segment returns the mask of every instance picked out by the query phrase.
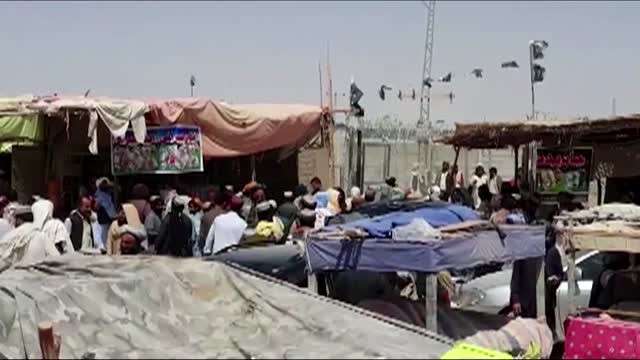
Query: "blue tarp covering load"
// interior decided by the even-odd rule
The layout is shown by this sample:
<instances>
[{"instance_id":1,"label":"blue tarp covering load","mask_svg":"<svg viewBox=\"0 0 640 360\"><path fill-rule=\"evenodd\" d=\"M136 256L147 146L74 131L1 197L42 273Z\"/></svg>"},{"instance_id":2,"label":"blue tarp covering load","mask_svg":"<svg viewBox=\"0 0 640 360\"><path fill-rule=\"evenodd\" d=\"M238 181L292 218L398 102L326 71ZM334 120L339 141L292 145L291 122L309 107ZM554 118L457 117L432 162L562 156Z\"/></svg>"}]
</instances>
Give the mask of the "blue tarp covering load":
<instances>
[{"instance_id":1,"label":"blue tarp covering load","mask_svg":"<svg viewBox=\"0 0 640 360\"><path fill-rule=\"evenodd\" d=\"M491 262L507 262L527 258L545 256L545 226L502 226L502 231L507 235L503 244L496 231L478 231L471 236L430 242L412 241L396 241L389 239L344 240L309 239L306 244L306 254L311 272L345 270L363 270L383 272L400 271L435 272L447 269L464 269Z\"/></svg>"},{"instance_id":2,"label":"blue tarp covering load","mask_svg":"<svg viewBox=\"0 0 640 360\"><path fill-rule=\"evenodd\" d=\"M455 205L448 205L444 206L438 205L422 208L412 211L403 211L393 212L385 215L353 222L340 226L340 228L358 228L367 231L371 237L378 238L387 238L395 227L409 224L414 218L422 218L435 228L460 223L466 221L479 220L479 216L472 210L466 207ZM336 228L331 225L327 228L328 231Z\"/></svg>"}]
</instances>

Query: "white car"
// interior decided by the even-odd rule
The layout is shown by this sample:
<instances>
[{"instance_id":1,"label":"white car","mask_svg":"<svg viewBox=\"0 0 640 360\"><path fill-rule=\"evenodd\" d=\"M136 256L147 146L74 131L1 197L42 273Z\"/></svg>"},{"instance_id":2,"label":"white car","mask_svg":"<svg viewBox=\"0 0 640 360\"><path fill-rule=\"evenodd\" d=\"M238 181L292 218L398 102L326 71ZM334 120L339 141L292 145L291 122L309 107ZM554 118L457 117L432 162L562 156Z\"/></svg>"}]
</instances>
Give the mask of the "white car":
<instances>
[{"instance_id":1,"label":"white car","mask_svg":"<svg viewBox=\"0 0 640 360\"><path fill-rule=\"evenodd\" d=\"M508 310L510 294L510 283L512 270L509 268L474 279L460 286L453 307L495 314L506 314ZM576 307L588 307L592 284L597 278L603 268L603 254L597 251L592 251L579 255L576 259L576 276L579 292L575 298ZM563 323L568 314L568 285L566 277L557 290L556 325L558 340L564 340L564 334Z\"/></svg>"}]
</instances>

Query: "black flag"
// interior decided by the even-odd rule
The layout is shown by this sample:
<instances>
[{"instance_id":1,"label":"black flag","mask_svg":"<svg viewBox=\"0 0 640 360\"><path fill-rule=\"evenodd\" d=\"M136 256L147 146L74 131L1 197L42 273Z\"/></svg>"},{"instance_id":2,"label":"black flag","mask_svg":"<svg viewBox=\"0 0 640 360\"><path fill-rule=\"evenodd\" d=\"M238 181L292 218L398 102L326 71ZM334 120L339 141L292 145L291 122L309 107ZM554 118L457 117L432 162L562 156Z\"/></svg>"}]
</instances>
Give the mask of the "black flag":
<instances>
[{"instance_id":1,"label":"black flag","mask_svg":"<svg viewBox=\"0 0 640 360\"><path fill-rule=\"evenodd\" d=\"M451 72L449 73L448 74L444 76L439 79L440 82L451 82L452 77L452 73Z\"/></svg>"},{"instance_id":2,"label":"black flag","mask_svg":"<svg viewBox=\"0 0 640 360\"><path fill-rule=\"evenodd\" d=\"M501 64L501 68L519 68L519 66L517 62L513 60L512 61L504 62Z\"/></svg>"},{"instance_id":3,"label":"black flag","mask_svg":"<svg viewBox=\"0 0 640 360\"><path fill-rule=\"evenodd\" d=\"M196 79L194 75L191 75L190 80L190 86L193 87L194 87L196 83Z\"/></svg>"},{"instance_id":4,"label":"black flag","mask_svg":"<svg viewBox=\"0 0 640 360\"><path fill-rule=\"evenodd\" d=\"M430 78L428 78L423 80L423 84L429 88L433 87L432 86L432 79Z\"/></svg>"},{"instance_id":5,"label":"black flag","mask_svg":"<svg viewBox=\"0 0 640 360\"><path fill-rule=\"evenodd\" d=\"M532 71L532 81L535 83L544 81L544 80L546 69L542 66L538 64L533 64Z\"/></svg>"},{"instance_id":6,"label":"black flag","mask_svg":"<svg viewBox=\"0 0 640 360\"><path fill-rule=\"evenodd\" d=\"M535 60L543 59L544 57L544 50L549 46L547 42L543 40L541 41L536 41L532 42L530 46L531 46L532 58Z\"/></svg>"},{"instance_id":7,"label":"black flag","mask_svg":"<svg viewBox=\"0 0 640 360\"><path fill-rule=\"evenodd\" d=\"M359 117L364 116L364 109L358 104L364 93L356 86L355 82L352 82L350 88L350 100L351 110L354 116Z\"/></svg>"},{"instance_id":8,"label":"black flag","mask_svg":"<svg viewBox=\"0 0 640 360\"><path fill-rule=\"evenodd\" d=\"M483 78L483 70L479 68L476 68L472 70L471 74L475 76L477 78Z\"/></svg>"},{"instance_id":9,"label":"black flag","mask_svg":"<svg viewBox=\"0 0 640 360\"><path fill-rule=\"evenodd\" d=\"M382 85L379 90L379 95L380 99L384 101L386 97L385 91L393 90L392 89L392 88L385 85Z\"/></svg>"}]
</instances>

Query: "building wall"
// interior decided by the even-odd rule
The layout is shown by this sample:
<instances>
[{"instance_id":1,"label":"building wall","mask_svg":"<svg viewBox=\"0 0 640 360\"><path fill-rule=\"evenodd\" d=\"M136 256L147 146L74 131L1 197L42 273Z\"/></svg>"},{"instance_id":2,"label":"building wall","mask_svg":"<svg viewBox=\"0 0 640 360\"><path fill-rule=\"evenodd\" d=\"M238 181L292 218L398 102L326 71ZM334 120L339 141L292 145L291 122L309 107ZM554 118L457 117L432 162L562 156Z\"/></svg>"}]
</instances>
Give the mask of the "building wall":
<instances>
[{"instance_id":1,"label":"building wall","mask_svg":"<svg viewBox=\"0 0 640 360\"><path fill-rule=\"evenodd\" d=\"M389 176L396 177L398 184L404 187L409 185L410 173L413 164L418 162L419 149L417 141L410 140L383 141L377 138L365 137L363 141L365 145L364 164L364 185L379 185ZM514 177L514 153L511 149L488 150L470 150L462 149L459 156L458 165L467 180L470 176L478 163L482 163L486 170L493 166L497 168L498 172L505 181ZM346 128L341 127L336 130L334 138L335 156L335 178L339 179L341 185L344 189L350 185L347 175L349 171L348 160L349 143ZM455 158L455 152L452 146L440 144L433 144L432 159L434 177L438 172L443 161L453 162ZM353 167L355 167L355 152L354 150Z\"/></svg>"}]
</instances>

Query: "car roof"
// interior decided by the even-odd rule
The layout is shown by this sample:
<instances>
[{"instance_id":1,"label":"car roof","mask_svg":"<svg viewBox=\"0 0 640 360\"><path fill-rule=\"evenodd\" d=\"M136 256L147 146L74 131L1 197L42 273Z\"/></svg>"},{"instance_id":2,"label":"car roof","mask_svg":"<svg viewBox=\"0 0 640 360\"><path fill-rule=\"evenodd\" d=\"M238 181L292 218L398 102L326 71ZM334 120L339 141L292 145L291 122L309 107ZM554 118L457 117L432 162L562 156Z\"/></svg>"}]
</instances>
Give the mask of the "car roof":
<instances>
[{"instance_id":1,"label":"car roof","mask_svg":"<svg viewBox=\"0 0 640 360\"><path fill-rule=\"evenodd\" d=\"M480 277L474 279L463 285L466 287L471 287L481 289L486 289L505 285L509 285L511 280L512 268L507 268L509 269L502 270L484 275Z\"/></svg>"},{"instance_id":2,"label":"car roof","mask_svg":"<svg viewBox=\"0 0 640 360\"><path fill-rule=\"evenodd\" d=\"M275 245L246 248L241 248L217 255L213 255L207 259L212 260L217 260L237 262L241 264L248 262L254 263L257 262L269 262L282 263L292 258L302 256L303 252L299 245L293 244L281 244L279 245Z\"/></svg>"},{"instance_id":3,"label":"car roof","mask_svg":"<svg viewBox=\"0 0 640 360\"><path fill-rule=\"evenodd\" d=\"M467 282L464 286L476 288L481 289L486 289L493 288L501 286L510 285L512 270L511 268L506 269L484 275ZM600 252L598 251L588 251L581 254L576 260L576 264L580 264L581 262ZM566 271L566 267L564 270Z\"/></svg>"}]
</instances>

